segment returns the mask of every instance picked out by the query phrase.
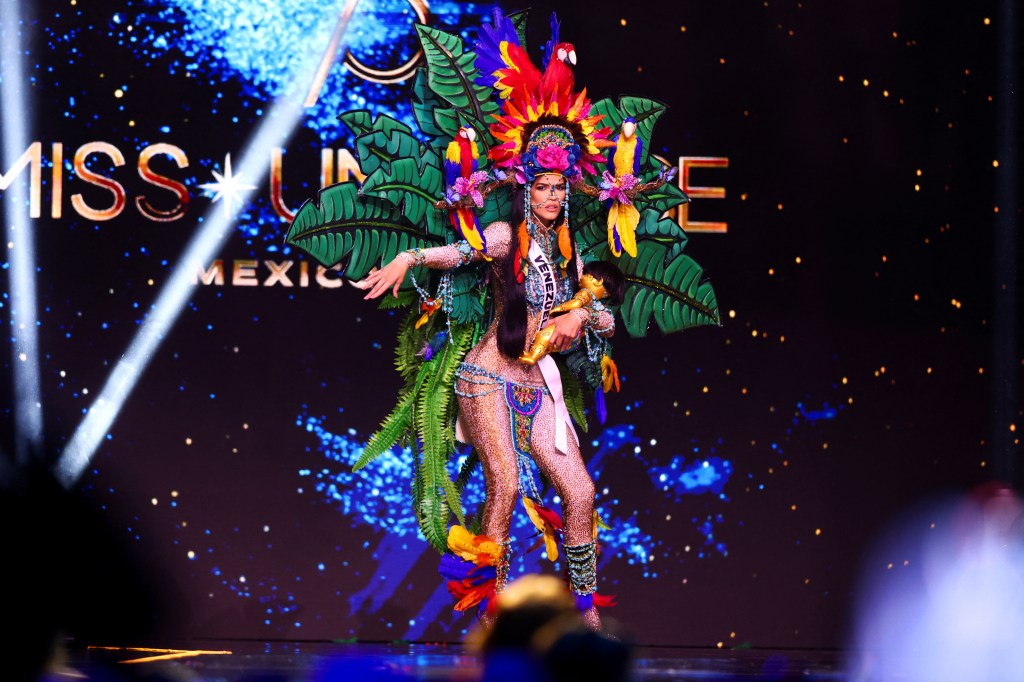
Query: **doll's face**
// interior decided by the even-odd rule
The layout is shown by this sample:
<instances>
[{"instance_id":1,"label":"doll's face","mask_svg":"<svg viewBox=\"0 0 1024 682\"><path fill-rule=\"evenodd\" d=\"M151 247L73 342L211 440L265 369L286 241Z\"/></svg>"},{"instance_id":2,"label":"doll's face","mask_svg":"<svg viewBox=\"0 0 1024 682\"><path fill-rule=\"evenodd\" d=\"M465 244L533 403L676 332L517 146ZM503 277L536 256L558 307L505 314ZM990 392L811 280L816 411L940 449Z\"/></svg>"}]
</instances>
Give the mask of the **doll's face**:
<instances>
[{"instance_id":1,"label":"doll's face","mask_svg":"<svg viewBox=\"0 0 1024 682\"><path fill-rule=\"evenodd\" d=\"M584 274L581 279L581 286L591 291L596 299L600 299L605 297L607 293L603 285L603 279L599 279L590 274Z\"/></svg>"},{"instance_id":2,"label":"doll's face","mask_svg":"<svg viewBox=\"0 0 1024 682\"><path fill-rule=\"evenodd\" d=\"M546 174L537 177L530 187L530 201L534 215L546 226L551 226L560 213L566 193L566 186L565 179L559 174Z\"/></svg>"}]
</instances>

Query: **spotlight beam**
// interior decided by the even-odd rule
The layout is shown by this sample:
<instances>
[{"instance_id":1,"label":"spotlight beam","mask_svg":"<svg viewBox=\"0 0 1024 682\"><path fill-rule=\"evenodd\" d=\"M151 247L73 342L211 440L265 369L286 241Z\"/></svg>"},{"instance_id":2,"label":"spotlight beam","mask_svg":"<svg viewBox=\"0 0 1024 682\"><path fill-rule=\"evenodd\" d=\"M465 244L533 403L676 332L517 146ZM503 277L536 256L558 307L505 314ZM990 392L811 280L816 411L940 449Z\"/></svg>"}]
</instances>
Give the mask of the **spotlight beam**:
<instances>
[{"instance_id":1,"label":"spotlight beam","mask_svg":"<svg viewBox=\"0 0 1024 682\"><path fill-rule=\"evenodd\" d=\"M7 245L10 263L10 331L14 385L15 457L23 465L42 443L43 425L40 389L35 271L34 229L29 213L29 202L25 183L15 179L10 185L4 206ZM18 0L0 1L0 113L4 167L13 169L20 156L28 146L28 136L25 122L32 119L25 87L26 81L21 52L25 43L23 32L29 30L20 18Z\"/></svg>"},{"instance_id":2,"label":"spotlight beam","mask_svg":"<svg viewBox=\"0 0 1024 682\"><path fill-rule=\"evenodd\" d=\"M66 487L73 486L87 466L143 372L193 292L192 275L197 265L208 263L231 235L235 219L229 212L222 212L221 207L211 204L203 218L201 229L193 238L168 281L163 287L148 316L70 440L57 464L57 475ZM268 173L272 148L281 144L292 132L304 114L303 100L291 91L279 97L245 148L237 175L258 186ZM308 83L315 78L315 61L309 57L297 70L299 83ZM351 16L349 12L344 23L336 29L335 36L343 35ZM253 190L243 190L239 186L239 196L244 200Z\"/></svg>"}]
</instances>

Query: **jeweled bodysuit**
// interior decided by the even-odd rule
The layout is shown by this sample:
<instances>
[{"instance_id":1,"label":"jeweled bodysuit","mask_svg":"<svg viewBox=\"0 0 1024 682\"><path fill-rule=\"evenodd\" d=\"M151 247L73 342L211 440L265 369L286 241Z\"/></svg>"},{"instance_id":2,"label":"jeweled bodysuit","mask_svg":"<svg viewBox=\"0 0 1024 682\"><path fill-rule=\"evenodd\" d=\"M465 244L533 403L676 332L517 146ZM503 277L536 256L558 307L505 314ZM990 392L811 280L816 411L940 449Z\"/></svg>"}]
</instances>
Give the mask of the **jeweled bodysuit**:
<instances>
[{"instance_id":1,"label":"jeweled bodysuit","mask_svg":"<svg viewBox=\"0 0 1024 682\"><path fill-rule=\"evenodd\" d=\"M532 416L529 442L531 456L562 499L565 545L575 545L592 542L594 486L582 459L577 441L571 434L567 439L567 452L559 452L555 445L555 406L539 367L520 362L503 354L498 347L497 331L502 312L504 277L502 261L509 256L512 231L507 223L494 223L485 230L487 252L491 259L491 283L495 306L494 319L483 337L468 353L455 385L464 439L476 448L484 470L487 492L482 521L482 533L499 542L508 541L511 518L519 495L519 471L506 386L541 389L540 406ZM423 250L424 265L438 269L451 269L465 261L466 250L451 245ZM532 266L526 274L527 328L525 341L531 341L538 330L542 318L541 298L530 278L537 276ZM585 311L572 311L582 315L581 321L609 337L614 331L612 315L606 311L590 314ZM554 258L556 246L553 232L541 228L534 238L550 260ZM556 267L555 305L572 298L573 288ZM569 267L574 268L577 282L583 272L576 257ZM474 250L470 260L480 261L483 257Z\"/></svg>"}]
</instances>

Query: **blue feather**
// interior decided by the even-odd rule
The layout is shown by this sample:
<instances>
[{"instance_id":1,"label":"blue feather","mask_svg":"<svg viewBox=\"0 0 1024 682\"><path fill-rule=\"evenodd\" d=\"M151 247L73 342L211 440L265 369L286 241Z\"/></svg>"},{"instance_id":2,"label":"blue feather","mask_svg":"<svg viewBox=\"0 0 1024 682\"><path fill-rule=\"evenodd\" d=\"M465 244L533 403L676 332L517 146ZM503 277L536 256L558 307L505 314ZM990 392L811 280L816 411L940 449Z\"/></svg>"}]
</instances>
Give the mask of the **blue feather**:
<instances>
[{"instance_id":1,"label":"blue feather","mask_svg":"<svg viewBox=\"0 0 1024 682\"><path fill-rule=\"evenodd\" d=\"M555 47L560 43L560 24L554 11L550 17L551 37L544 47L544 60L543 69L546 69L551 60L554 56Z\"/></svg>"},{"instance_id":2,"label":"blue feather","mask_svg":"<svg viewBox=\"0 0 1024 682\"><path fill-rule=\"evenodd\" d=\"M636 176L640 176L641 158L643 154L643 141L637 134L636 139L636 145L634 155L634 169L633 174Z\"/></svg>"},{"instance_id":3,"label":"blue feather","mask_svg":"<svg viewBox=\"0 0 1024 682\"><path fill-rule=\"evenodd\" d=\"M603 425L606 421L607 415L604 392L602 386L598 386L595 391L595 404L597 416L598 416L599 424Z\"/></svg>"},{"instance_id":4,"label":"blue feather","mask_svg":"<svg viewBox=\"0 0 1024 682\"><path fill-rule=\"evenodd\" d=\"M446 185L450 187L454 185L456 180L461 176L461 162L457 162L446 160L444 161L445 170Z\"/></svg>"}]
</instances>

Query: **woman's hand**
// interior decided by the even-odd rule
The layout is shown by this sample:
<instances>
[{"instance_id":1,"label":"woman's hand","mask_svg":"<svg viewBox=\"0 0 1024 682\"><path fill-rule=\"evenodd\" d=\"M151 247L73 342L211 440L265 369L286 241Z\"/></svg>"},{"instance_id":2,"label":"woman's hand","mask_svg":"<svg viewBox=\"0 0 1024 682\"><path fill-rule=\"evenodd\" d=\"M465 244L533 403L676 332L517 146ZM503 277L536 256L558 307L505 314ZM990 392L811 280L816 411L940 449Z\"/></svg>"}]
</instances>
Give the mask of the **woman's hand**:
<instances>
[{"instance_id":1,"label":"woman's hand","mask_svg":"<svg viewBox=\"0 0 1024 682\"><path fill-rule=\"evenodd\" d=\"M576 339L582 327L582 323L579 316L571 312L554 318L553 324L555 328L549 341L548 346L550 351L562 351L568 349Z\"/></svg>"},{"instance_id":2,"label":"woman's hand","mask_svg":"<svg viewBox=\"0 0 1024 682\"><path fill-rule=\"evenodd\" d=\"M393 296L397 297L401 285L409 269L407 259L399 255L383 268L372 272L364 279L354 285L359 288L371 290L364 296L364 300L377 298L391 287Z\"/></svg>"}]
</instances>

